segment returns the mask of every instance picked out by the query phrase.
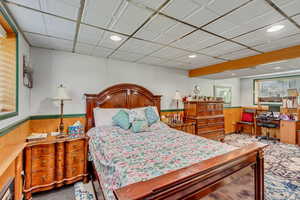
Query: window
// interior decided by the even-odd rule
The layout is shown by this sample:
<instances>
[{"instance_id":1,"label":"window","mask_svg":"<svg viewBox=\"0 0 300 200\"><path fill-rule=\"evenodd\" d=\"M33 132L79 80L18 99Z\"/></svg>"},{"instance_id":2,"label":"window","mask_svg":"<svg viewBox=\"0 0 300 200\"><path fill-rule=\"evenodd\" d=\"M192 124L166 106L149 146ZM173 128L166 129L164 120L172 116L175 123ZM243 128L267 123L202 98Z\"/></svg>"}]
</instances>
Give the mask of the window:
<instances>
[{"instance_id":1,"label":"window","mask_svg":"<svg viewBox=\"0 0 300 200\"><path fill-rule=\"evenodd\" d=\"M281 104L282 100L283 97L287 97L288 95L288 89L295 89L300 90L300 76L291 76L287 77L283 77L264 79L254 80L254 103L257 104L258 102L258 98L260 98L260 101L264 104Z\"/></svg>"},{"instance_id":2,"label":"window","mask_svg":"<svg viewBox=\"0 0 300 200\"><path fill-rule=\"evenodd\" d=\"M17 31L10 22L4 11L0 8L0 52L0 120L5 119L9 117L16 116L18 113L18 65L18 52L17 50L18 46L17 41L18 43Z\"/></svg>"}]
</instances>

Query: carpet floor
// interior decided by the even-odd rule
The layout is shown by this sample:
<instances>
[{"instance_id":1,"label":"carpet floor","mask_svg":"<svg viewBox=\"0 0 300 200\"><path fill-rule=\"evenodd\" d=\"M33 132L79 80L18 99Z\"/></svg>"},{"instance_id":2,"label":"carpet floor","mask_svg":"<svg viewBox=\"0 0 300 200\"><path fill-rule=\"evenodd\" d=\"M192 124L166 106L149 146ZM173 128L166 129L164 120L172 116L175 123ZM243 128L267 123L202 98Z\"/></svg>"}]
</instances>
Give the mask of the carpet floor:
<instances>
[{"instance_id":1,"label":"carpet floor","mask_svg":"<svg viewBox=\"0 0 300 200\"><path fill-rule=\"evenodd\" d=\"M298 146L285 144L279 142L274 144L267 141L261 141L270 145L265 150L265 200L300 200L300 149ZM212 193L200 199L203 200L254 200L254 178L252 168L248 168L243 170L237 175L227 178L222 186ZM94 199L89 193L92 184L84 184L79 183L75 187L69 186L56 190L41 193L33 195L33 200L92 200ZM234 146L241 147L253 142L257 142L257 139L244 134L231 134L233 135L226 135L225 142ZM197 200L201 198L196 197L193 199Z\"/></svg>"}]
</instances>

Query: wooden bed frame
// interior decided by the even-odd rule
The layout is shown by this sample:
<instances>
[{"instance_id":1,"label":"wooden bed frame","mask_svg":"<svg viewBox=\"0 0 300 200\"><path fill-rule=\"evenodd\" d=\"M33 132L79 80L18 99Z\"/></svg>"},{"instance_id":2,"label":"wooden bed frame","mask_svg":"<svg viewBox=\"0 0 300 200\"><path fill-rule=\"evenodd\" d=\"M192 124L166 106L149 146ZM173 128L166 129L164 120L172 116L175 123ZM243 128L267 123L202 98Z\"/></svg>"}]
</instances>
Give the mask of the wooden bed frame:
<instances>
[{"instance_id":1,"label":"wooden bed frame","mask_svg":"<svg viewBox=\"0 0 300 200\"><path fill-rule=\"evenodd\" d=\"M255 200L264 200L264 158L263 149L266 145L254 143L230 152L192 165L154 178L149 180L128 185L114 191L117 200L123 200L158 199L167 199L171 200L180 199L194 199L195 195L199 200L199 195L208 193L216 185L226 178L234 174L247 167L252 166L254 170L255 184ZM108 88L98 94L85 94L86 98L86 111L87 115L86 126L86 131L95 126L94 125L93 109L96 107L107 108L133 108L147 106L156 106L160 113L160 100L161 96L152 94L150 91L140 86L132 84L119 84ZM93 172L98 180L100 184L97 172Z\"/></svg>"}]
</instances>

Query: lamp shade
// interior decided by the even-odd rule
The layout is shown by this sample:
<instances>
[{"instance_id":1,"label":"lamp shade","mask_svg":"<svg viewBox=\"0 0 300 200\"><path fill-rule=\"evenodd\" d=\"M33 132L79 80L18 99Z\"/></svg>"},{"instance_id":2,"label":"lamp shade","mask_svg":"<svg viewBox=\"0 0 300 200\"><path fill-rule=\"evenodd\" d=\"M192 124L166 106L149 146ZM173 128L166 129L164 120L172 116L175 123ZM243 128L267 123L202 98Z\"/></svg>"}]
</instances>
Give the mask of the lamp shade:
<instances>
[{"instance_id":1,"label":"lamp shade","mask_svg":"<svg viewBox=\"0 0 300 200\"><path fill-rule=\"evenodd\" d=\"M180 91L176 91L174 98L174 100L181 100L182 98L179 92Z\"/></svg>"},{"instance_id":2,"label":"lamp shade","mask_svg":"<svg viewBox=\"0 0 300 200\"><path fill-rule=\"evenodd\" d=\"M67 93L65 87L62 86L64 85L60 85L57 89L56 96L52 99L55 100L61 100L70 101L71 99Z\"/></svg>"}]
</instances>

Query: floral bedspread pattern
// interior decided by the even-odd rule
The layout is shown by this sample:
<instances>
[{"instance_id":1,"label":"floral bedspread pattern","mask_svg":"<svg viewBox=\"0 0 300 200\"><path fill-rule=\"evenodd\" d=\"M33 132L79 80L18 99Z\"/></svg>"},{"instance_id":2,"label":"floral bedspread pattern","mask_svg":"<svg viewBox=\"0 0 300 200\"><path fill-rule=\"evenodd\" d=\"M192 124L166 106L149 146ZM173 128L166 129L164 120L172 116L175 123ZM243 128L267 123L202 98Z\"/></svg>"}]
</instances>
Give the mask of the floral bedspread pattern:
<instances>
[{"instance_id":1,"label":"floral bedspread pattern","mask_svg":"<svg viewBox=\"0 0 300 200\"><path fill-rule=\"evenodd\" d=\"M101 181L103 192L107 199L111 200L115 199L112 190L137 182L148 180L174 170L182 168L190 165L236 149L235 147L222 143L184 133L167 127L162 125L157 125L148 132L134 133L129 130L124 130L117 127L106 126L93 128L87 133L91 137L89 146L91 155Z\"/></svg>"}]
</instances>

